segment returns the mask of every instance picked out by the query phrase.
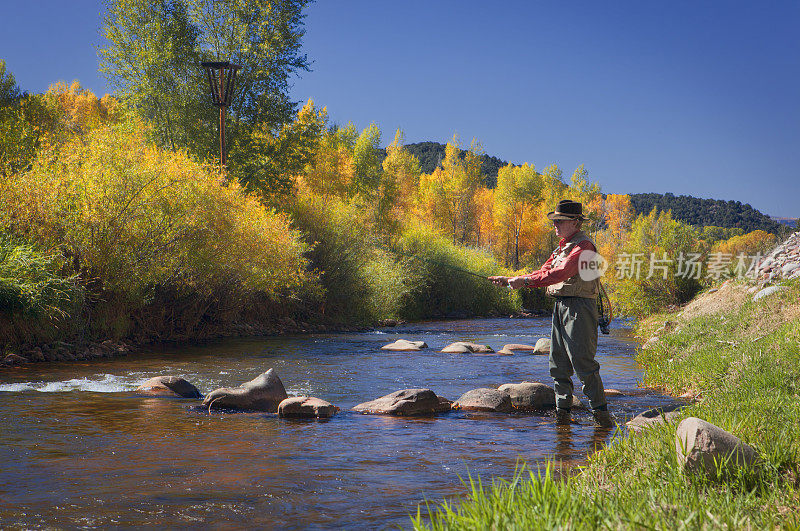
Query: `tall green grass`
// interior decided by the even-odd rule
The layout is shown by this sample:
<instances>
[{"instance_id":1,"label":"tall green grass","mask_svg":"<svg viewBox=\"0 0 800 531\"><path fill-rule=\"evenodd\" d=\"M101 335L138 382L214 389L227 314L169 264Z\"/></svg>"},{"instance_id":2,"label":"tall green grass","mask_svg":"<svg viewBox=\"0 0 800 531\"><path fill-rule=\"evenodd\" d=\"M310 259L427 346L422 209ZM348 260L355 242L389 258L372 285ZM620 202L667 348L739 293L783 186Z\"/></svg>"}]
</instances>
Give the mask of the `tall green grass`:
<instances>
[{"instance_id":1,"label":"tall green grass","mask_svg":"<svg viewBox=\"0 0 800 531\"><path fill-rule=\"evenodd\" d=\"M797 528L800 523L800 285L796 282L783 291L756 302L747 302L732 313L682 319L671 313L651 317L651 321L678 320L675 332L663 334L659 345L638 355L646 371L648 384L679 392L690 389L700 393L701 400L684 411L685 416L698 416L737 435L757 450L764 461L762 466L707 477L683 473L675 453L675 423L654 426L641 433L617 437L609 447L592 455L580 473L557 481L546 467L543 473L518 470L511 480L494 480L489 488L470 478L467 498L459 503L449 502L419 510L412 522L415 528L448 529L525 529L548 528L587 529L746 529Z\"/></svg>"},{"instance_id":2,"label":"tall green grass","mask_svg":"<svg viewBox=\"0 0 800 531\"><path fill-rule=\"evenodd\" d=\"M32 245L15 243L7 239L0 239L0 344L15 344L51 340L75 328L84 299L84 291L75 276L63 276L61 272L65 262L59 255L37 251Z\"/></svg>"}]
</instances>

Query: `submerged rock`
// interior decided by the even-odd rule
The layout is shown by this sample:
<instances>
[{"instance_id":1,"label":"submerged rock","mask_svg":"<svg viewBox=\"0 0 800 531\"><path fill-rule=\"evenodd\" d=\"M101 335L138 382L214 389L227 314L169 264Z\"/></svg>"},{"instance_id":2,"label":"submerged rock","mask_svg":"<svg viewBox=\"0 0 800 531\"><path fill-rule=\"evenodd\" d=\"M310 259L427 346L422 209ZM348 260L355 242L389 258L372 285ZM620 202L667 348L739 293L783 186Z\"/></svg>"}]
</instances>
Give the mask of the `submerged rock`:
<instances>
[{"instance_id":1,"label":"submerged rock","mask_svg":"<svg viewBox=\"0 0 800 531\"><path fill-rule=\"evenodd\" d=\"M456 401L452 405L453 409L469 411L482 411L509 412L513 410L511 399L509 394L495 389L485 388L471 390L464 394Z\"/></svg>"},{"instance_id":2,"label":"submerged rock","mask_svg":"<svg viewBox=\"0 0 800 531\"><path fill-rule=\"evenodd\" d=\"M511 383L501 385L497 390L509 395L513 407L517 409L526 410L538 410L555 407L555 393L552 387L541 383L531 382L524 382L516 384Z\"/></svg>"},{"instance_id":3,"label":"submerged rock","mask_svg":"<svg viewBox=\"0 0 800 531\"><path fill-rule=\"evenodd\" d=\"M445 353L491 353L495 351L492 348L487 346L470 342L455 342L443 348L440 352Z\"/></svg>"},{"instance_id":4,"label":"submerged rock","mask_svg":"<svg viewBox=\"0 0 800 531\"><path fill-rule=\"evenodd\" d=\"M450 410L450 402L437 396L432 390L419 388L399 390L374 400L356 405L353 410L359 412L373 414L383 414L403 416L419 416L430 415Z\"/></svg>"},{"instance_id":5,"label":"submerged rock","mask_svg":"<svg viewBox=\"0 0 800 531\"><path fill-rule=\"evenodd\" d=\"M513 351L504 349L500 350L496 352L482 353L475 353L476 356L484 356L488 357L499 356L511 356L515 354Z\"/></svg>"},{"instance_id":6,"label":"submerged rock","mask_svg":"<svg viewBox=\"0 0 800 531\"><path fill-rule=\"evenodd\" d=\"M196 387L181 377L175 376L156 376L148 380L135 390L139 393L158 396L167 396L197 399L203 396Z\"/></svg>"},{"instance_id":7,"label":"submerged rock","mask_svg":"<svg viewBox=\"0 0 800 531\"><path fill-rule=\"evenodd\" d=\"M25 364L30 362L30 360L24 357L17 354L9 353L3 359L3 364L8 366Z\"/></svg>"},{"instance_id":8,"label":"submerged rock","mask_svg":"<svg viewBox=\"0 0 800 531\"><path fill-rule=\"evenodd\" d=\"M273 369L269 370L252 380L234 388L223 388L217 389L208 394L202 404L211 408L223 408L277 412L279 404L288 397L282 382Z\"/></svg>"},{"instance_id":9,"label":"submerged rock","mask_svg":"<svg viewBox=\"0 0 800 531\"><path fill-rule=\"evenodd\" d=\"M685 471L694 472L703 472L714 477L719 469L727 473L733 472L737 467L751 467L757 465L761 460L754 449L737 437L721 428L696 417L689 417L679 424L676 433L676 450L678 461L683 467Z\"/></svg>"},{"instance_id":10,"label":"submerged rock","mask_svg":"<svg viewBox=\"0 0 800 531\"><path fill-rule=\"evenodd\" d=\"M627 427L635 432L637 432L649 427L659 424L668 423L673 421L682 415L680 405L674 405L661 408L654 408L643 412L626 423Z\"/></svg>"},{"instance_id":11,"label":"submerged rock","mask_svg":"<svg viewBox=\"0 0 800 531\"><path fill-rule=\"evenodd\" d=\"M300 397L291 397L284 400L278 405L278 415L281 417L322 418L328 418L334 415L340 408L324 400L318 398L302 396Z\"/></svg>"},{"instance_id":12,"label":"submerged rock","mask_svg":"<svg viewBox=\"0 0 800 531\"><path fill-rule=\"evenodd\" d=\"M419 351L424 348L426 348L429 346L423 341L410 341L403 339L399 339L394 342L384 346L380 349L391 351Z\"/></svg>"},{"instance_id":13,"label":"submerged rock","mask_svg":"<svg viewBox=\"0 0 800 531\"><path fill-rule=\"evenodd\" d=\"M532 345L522 344L505 344L502 350L513 351L527 351L532 352L536 350L536 347Z\"/></svg>"}]
</instances>

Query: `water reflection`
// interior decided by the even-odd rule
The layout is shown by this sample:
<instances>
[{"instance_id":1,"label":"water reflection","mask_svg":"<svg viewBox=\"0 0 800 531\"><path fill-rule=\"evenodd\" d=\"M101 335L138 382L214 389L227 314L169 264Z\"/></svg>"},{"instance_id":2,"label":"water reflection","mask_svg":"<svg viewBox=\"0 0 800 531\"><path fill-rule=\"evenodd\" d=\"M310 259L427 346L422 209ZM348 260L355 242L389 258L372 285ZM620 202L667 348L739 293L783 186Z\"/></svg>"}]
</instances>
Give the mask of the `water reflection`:
<instances>
[{"instance_id":1,"label":"water reflection","mask_svg":"<svg viewBox=\"0 0 800 531\"><path fill-rule=\"evenodd\" d=\"M407 526L409 514L425 499L436 501L464 492L459 477L471 475L511 477L520 458L534 467L548 456L569 465L582 462L596 446L608 443L611 433L594 430L589 413L575 413L579 424L557 429L552 414L500 414L454 412L435 418L400 418L364 415L348 411L353 405L405 387L427 387L452 400L470 389L526 380L549 382L546 356L487 357L441 354L435 351L455 340L474 340L499 349L506 343L530 343L548 334L548 320L494 319L416 324L375 334L320 335L291 338L233 340L181 348L161 347L141 356L88 364L69 363L13 369L0 375L0 461L0 525L26 528L44 525L55 527L203 527L334 528ZM191 401L137 396L132 392L139 383L157 374L181 374L204 392L248 380L273 366L291 393L319 396L343 408L340 414L326 421L291 421L260 413L211 413ZM623 337L600 337L599 357L607 385L624 391L636 389L641 374ZM629 396L609 400L618 418L669 401L661 396ZM386 353L378 347L401 337L426 341L433 348L419 353Z\"/></svg>"}]
</instances>

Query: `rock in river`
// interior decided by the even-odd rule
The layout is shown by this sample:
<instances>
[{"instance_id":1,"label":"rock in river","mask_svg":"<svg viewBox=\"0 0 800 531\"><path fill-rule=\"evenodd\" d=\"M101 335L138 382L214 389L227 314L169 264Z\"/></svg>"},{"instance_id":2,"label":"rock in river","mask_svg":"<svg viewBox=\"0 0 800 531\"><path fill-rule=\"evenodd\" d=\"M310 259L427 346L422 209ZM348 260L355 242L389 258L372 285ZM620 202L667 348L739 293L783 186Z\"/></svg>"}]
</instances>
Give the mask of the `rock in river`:
<instances>
[{"instance_id":1,"label":"rock in river","mask_svg":"<svg viewBox=\"0 0 800 531\"><path fill-rule=\"evenodd\" d=\"M540 338L536 343L533 354L549 354L551 347L551 340L548 338Z\"/></svg>"},{"instance_id":2,"label":"rock in river","mask_svg":"<svg viewBox=\"0 0 800 531\"><path fill-rule=\"evenodd\" d=\"M201 398L202 396L198 389L193 385L181 377L175 376L156 376L148 380L139 387L135 392L139 393L158 396L166 396L186 398Z\"/></svg>"},{"instance_id":3,"label":"rock in river","mask_svg":"<svg viewBox=\"0 0 800 531\"><path fill-rule=\"evenodd\" d=\"M302 396L300 397L291 397L284 400L278 405L278 416L283 417L326 418L333 416L340 409L329 402L318 398Z\"/></svg>"},{"instance_id":4,"label":"rock in river","mask_svg":"<svg viewBox=\"0 0 800 531\"><path fill-rule=\"evenodd\" d=\"M453 409L458 409L468 411L481 411L510 412L513 408L510 395L506 393L495 389L487 388L480 388L469 391L463 395L453 403Z\"/></svg>"},{"instance_id":5,"label":"rock in river","mask_svg":"<svg viewBox=\"0 0 800 531\"><path fill-rule=\"evenodd\" d=\"M404 416L420 416L449 411L450 407L449 401L440 398L431 389L404 389L389 394L374 400L356 405L352 410L363 413L382 414Z\"/></svg>"},{"instance_id":6,"label":"rock in river","mask_svg":"<svg viewBox=\"0 0 800 531\"><path fill-rule=\"evenodd\" d=\"M522 344L505 344L502 350L509 351L525 351L534 352L536 349L536 347L532 345Z\"/></svg>"},{"instance_id":7,"label":"rock in river","mask_svg":"<svg viewBox=\"0 0 800 531\"><path fill-rule=\"evenodd\" d=\"M223 388L217 389L208 394L202 404L211 408L225 408L277 412L279 404L288 397L282 382L273 369L269 370L252 380L234 388Z\"/></svg>"},{"instance_id":8,"label":"rock in river","mask_svg":"<svg viewBox=\"0 0 800 531\"><path fill-rule=\"evenodd\" d=\"M497 390L509 395L513 407L517 409L526 410L538 410L555 407L555 394L553 388L545 384L533 382L524 382L516 384L511 383L501 385Z\"/></svg>"},{"instance_id":9,"label":"rock in river","mask_svg":"<svg viewBox=\"0 0 800 531\"><path fill-rule=\"evenodd\" d=\"M491 353L495 351L492 348L487 346L470 342L455 342L443 348L440 352L445 353Z\"/></svg>"},{"instance_id":10,"label":"rock in river","mask_svg":"<svg viewBox=\"0 0 800 531\"><path fill-rule=\"evenodd\" d=\"M419 351L424 348L427 348L428 346L425 342L421 341L410 341L403 339L397 339L399 340L384 346L380 348L384 350L395 351Z\"/></svg>"}]
</instances>

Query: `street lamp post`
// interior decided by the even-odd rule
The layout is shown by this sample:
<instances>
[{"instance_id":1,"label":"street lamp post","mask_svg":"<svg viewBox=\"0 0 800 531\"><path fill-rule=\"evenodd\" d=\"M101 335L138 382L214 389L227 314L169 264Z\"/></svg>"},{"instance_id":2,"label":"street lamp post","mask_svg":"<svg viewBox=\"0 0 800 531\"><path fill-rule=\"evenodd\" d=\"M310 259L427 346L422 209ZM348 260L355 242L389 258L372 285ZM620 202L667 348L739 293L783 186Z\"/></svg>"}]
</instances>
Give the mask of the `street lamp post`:
<instances>
[{"instance_id":1,"label":"street lamp post","mask_svg":"<svg viewBox=\"0 0 800 531\"><path fill-rule=\"evenodd\" d=\"M220 61L218 62L202 62L201 64L207 74L210 87L213 105L219 107L220 116L219 119L220 141L220 170L223 171L226 163L226 144L225 123L226 109L231 103L236 73L242 67L232 64L227 61Z\"/></svg>"}]
</instances>

